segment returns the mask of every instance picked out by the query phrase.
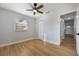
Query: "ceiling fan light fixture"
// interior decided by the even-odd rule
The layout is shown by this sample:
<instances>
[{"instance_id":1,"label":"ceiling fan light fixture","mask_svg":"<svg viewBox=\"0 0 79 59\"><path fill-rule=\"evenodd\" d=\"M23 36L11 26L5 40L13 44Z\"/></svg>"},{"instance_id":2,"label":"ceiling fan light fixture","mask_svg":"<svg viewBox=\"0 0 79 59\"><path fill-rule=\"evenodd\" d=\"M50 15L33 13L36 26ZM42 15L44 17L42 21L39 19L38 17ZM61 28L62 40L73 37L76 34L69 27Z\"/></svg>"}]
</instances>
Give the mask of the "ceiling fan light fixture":
<instances>
[{"instance_id":1,"label":"ceiling fan light fixture","mask_svg":"<svg viewBox=\"0 0 79 59\"><path fill-rule=\"evenodd\" d=\"M36 13L37 11L38 10L34 10L32 11Z\"/></svg>"}]
</instances>

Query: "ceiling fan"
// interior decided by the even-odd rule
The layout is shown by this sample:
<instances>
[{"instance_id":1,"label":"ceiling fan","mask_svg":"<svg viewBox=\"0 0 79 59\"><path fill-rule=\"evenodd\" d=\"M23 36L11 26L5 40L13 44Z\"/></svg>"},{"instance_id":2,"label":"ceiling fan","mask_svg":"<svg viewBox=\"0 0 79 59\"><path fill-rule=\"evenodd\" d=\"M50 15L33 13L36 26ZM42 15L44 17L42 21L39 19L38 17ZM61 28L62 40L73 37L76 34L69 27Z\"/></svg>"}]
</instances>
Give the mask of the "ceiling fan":
<instances>
[{"instance_id":1,"label":"ceiling fan","mask_svg":"<svg viewBox=\"0 0 79 59\"><path fill-rule=\"evenodd\" d=\"M35 15L38 11L38 13L43 14L43 12L38 9L44 8L43 7L43 5L37 6L37 3L32 4L34 5L30 4L28 5L30 5L32 9L27 9L27 11L33 11L33 15Z\"/></svg>"}]
</instances>

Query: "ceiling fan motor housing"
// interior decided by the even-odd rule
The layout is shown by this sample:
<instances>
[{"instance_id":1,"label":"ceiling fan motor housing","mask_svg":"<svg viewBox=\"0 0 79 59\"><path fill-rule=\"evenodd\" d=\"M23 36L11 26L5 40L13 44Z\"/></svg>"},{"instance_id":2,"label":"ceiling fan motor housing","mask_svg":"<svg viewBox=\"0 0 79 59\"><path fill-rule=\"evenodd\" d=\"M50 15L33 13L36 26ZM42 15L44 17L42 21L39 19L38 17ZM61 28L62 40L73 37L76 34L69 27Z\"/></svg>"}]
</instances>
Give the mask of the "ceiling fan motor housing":
<instances>
[{"instance_id":1,"label":"ceiling fan motor housing","mask_svg":"<svg viewBox=\"0 0 79 59\"><path fill-rule=\"evenodd\" d=\"M34 3L34 6L37 6L37 3Z\"/></svg>"}]
</instances>

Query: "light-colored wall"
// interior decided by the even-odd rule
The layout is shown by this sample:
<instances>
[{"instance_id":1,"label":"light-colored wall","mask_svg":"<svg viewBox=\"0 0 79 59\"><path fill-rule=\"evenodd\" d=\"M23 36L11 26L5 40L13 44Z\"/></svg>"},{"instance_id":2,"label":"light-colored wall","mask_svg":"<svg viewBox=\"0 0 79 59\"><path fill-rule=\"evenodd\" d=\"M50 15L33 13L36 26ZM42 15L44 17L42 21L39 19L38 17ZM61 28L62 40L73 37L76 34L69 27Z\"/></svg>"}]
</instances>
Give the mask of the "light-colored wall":
<instances>
[{"instance_id":1,"label":"light-colored wall","mask_svg":"<svg viewBox=\"0 0 79 59\"><path fill-rule=\"evenodd\" d=\"M39 38L42 38L44 40L45 38L46 41L53 42L55 44L59 45L60 43L60 38L59 40L60 36L59 33L60 35L60 30L58 30L59 28L60 22L59 24L58 17L57 13L49 13L51 14L47 14L42 17L43 18L37 19L39 20L38 23L39 23L38 26L39 29L38 30L39 34L38 32Z\"/></svg>"},{"instance_id":2,"label":"light-colored wall","mask_svg":"<svg viewBox=\"0 0 79 59\"><path fill-rule=\"evenodd\" d=\"M22 15L18 13L13 12L2 8L0 8L0 45L7 44L12 42L16 42L24 40L30 38L35 38L36 36L36 28L35 25L36 27L36 23L35 19L32 18L27 16ZM23 19L27 20L28 24L28 30L24 32L16 32L15 29L15 25L16 27L15 23L17 19Z\"/></svg>"}]
</instances>

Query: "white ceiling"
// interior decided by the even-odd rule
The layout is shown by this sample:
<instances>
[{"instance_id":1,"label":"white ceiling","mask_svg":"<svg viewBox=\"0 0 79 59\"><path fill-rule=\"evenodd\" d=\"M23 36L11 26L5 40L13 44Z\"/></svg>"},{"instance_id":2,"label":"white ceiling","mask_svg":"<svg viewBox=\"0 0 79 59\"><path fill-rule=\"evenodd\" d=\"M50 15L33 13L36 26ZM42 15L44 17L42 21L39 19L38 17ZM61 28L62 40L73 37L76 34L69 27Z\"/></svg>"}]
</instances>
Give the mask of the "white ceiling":
<instances>
[{"instance_id":1,"label":"white ceiling","mask_svg":"<svg viewBox=\"0 0 79 59\"><path fill-rule=\"evenodd\" d=\"M41 11L46 12L50 11L51 12L58 12L62 14L63 13L71 10L75 10L77 5L76 3L42 3L44 6L41 10L40 8ZM5 8L10 10L15 11L19 13L33 17L39 17L43 15L45 15L45 12L44 14L40 14L38 13L35 15L32 14L34 13L30 11L26 11L26 9L30 9L31 8L29 4L27 3L0 3L0 7ZM38 5L42 4L40 3L38 3Z\"/></svg>"}]
</instances>

